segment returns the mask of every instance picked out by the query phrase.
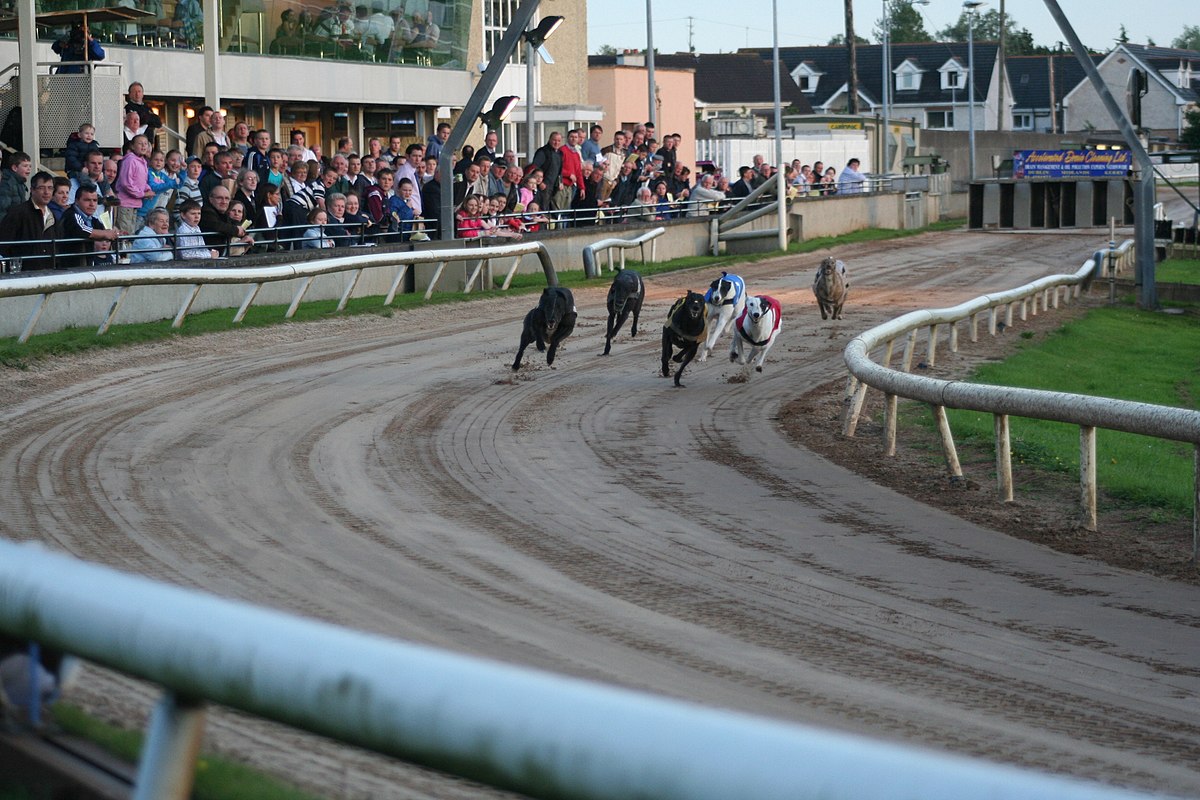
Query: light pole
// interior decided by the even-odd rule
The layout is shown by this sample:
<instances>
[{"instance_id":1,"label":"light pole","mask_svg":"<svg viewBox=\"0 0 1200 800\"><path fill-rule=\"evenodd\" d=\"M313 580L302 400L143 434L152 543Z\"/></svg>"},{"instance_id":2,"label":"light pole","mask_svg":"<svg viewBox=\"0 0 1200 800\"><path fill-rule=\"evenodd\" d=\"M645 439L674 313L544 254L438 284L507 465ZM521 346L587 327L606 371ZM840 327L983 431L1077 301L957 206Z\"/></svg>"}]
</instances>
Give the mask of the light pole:
<instances>
[{"instance_id":1,"label":"light pole","mask_svg":"<svg viewBox=\"0 0 1200 800\"><path fill-rule=\"evenodd\" d=\"M777 0L772 0L773 22L773 81L774 103L775 149L775 167L781 169L783 165L781 119L781 87L780 62L778 36L778 21Z\"/></svg>"},{"instance_id":2,"label":"light pole","mask_svg":"<svg viewBox=\"0 0 1200 800\"><path fill-rule=\"evenodd\" d=\"M652 9L652 0L646 0L646 13L647 35L646 60L648 85L648 121L654 125L657 131L657 120L655 76L655 56L653 42Z\"/></svg>"},{"instance_id":3,"label":"light pole","mask_svg":"<svg viewBox=\"0 0 1200 800\"><path fill-rule=\"evenodd\" d=\"M892 160L890 150L890 118L891 83L890 70L891 57L890 52L890 20L888 4L889 0L883 0L882 7L883 12L881 44L882 72L881 80L882 86L881 98L882 108L882 145L881 150L883 162L881 171L885 174L891 174ZM930 0L913 0L907 5L929 5Z\"/></svg>"},{"instance_id":4,"label":"light pole","mask_svg":"<svg viewBox=\"0 0 1200 800\"><path fill-rule=\"evenodd\" d=\"M534 29L526 31L523 35L525 43L527 88L526 101L526 161L531 162L536 144L535 127L535 71L539 63L538 57L550 64L554 63L543 45L545 41L564 21L563 16L546 16Z\"/></svg>"},{"instance_id":5,"label":"light pole","mask_svg":"<svg viewBox=\"0 0 1200 800\"><path fill-rule=\"evenodd\" d=\"M976 178L976 153L974 112L975 94L973 44L973 28L977 9L984 4L982 0L966 0L963 4L968 16L968 106L969 136L969 181L974 182Z\"/></svg>"}]
</instances>

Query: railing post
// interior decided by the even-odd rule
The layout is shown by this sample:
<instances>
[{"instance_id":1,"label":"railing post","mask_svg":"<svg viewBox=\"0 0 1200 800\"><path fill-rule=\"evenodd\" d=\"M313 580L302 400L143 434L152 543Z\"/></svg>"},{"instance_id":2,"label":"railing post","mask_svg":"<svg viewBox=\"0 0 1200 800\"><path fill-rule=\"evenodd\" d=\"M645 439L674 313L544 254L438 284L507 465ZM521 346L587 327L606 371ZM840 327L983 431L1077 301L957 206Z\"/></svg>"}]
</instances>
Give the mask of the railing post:
<instances>
[{"instance_id":1,"label":"railing post","mask_svg":"<svg viewBox=\"0 0 1200 800\"><path fill-rule=\"evenodd\" d=\"M201 743L204 725L204 703L180 697L171 691L165 691L153 712L137 775L133 800L188 800L194 778L195 764Z\"/></svg>"},{"instance_id":2,"label":"railing post","mask_svg":"<svg viewBox=\"0 0 1200 800\"><path fill-rule=\"evenodd\" d=\"M1015 301L1014 303L1010 303L1006 306L1005 317L1005 324L1006 328L1011 329L1013 323L1014 309Z\"/></svg>"},{"instance_id":3,"label":"railing post","mask_svg":"<svg viewBox=\"0 0 1200 800\"><path fill-rule=\"evenodd\" d=\"M355 270L344 291L335 310L339 312L344 310L351 296L359 281L363 271L362 269Z\"/></svg>"},{"instance_id":4,"label":"railing post","mask_svg":"<svg viewBox=\"0 0 1200 800\"><path fill-rule=\"evenodd\" d=\"M938 335L938 324L929 325L929 337L927 353L927 366L931 368L936 364L936 351Z\"/></svg>"},{"instance_id":5,"label":"railing post","mask_svg":"<svg viewBox=\"0 0 1200 800\"><path fill-rule=\"evenodd\" d=\"M1014 501L1014 491L1012 470L1010 425L1008 415L1000 414L994 414L996 468L998 491L1003 502L1010 503Z\"/></svg>"},{"instance_id":6,"label":"railing post","mask_svg":"<svg viewBox=\"0 0 1200 800\"><path fill-rule=\"evenodd\" d=\"M903 372L911 372L912 360L914 356L915 352L917 337L917 329L913 329L908 336L903 354L901 368Z\"/></svg>"},{"instance_id":7,"label":"railing post","mask_svg":"<svg viewBox=\"0 0 1200 800\"><path fill-rule=\"evenodd\" d=\"M979 313L973 313L970 315L969 330L970 341L973 343L978 343L978 321Z\"/></svg>"},{"instance_id":8,"label":"railing post","mask_svg":"<svg viewBox=\"0 0 1200 800\"><path fill-rule=\"evenodd\" d=\"M200 291L202 284L192 284L172 323L172 328L177 329L181 328L185 319Z\"/></svg>"},{"instance_id":9,"label":"railing post","mask_svg":"<svg viewBox=\"0 0 1200 800\"><path fill-rule=\"evenodd\" d=\"M853 394L850 398L846 413L843 430L843 435L848 438L854 437L868 387L866 383L859 382Z\"/></svg>"},{"instance_id":10,"label":"railing post","mask_svg":"<svg viewBox=\"0 0 1200 800\"><path fill-rule=\"evenodd\" d=\"M123 286L117 290L108 312L104 320L97 331L97 337L107 332L120 308L131 287L129 286Z\"/></svg>"},{"instance_id":11,"label":"railing post","mask_svg":"<svg viewBox=\"0 0 1200 800\"><path fill-rule=\"evenodd\" d=\"M1097 497L1096 474L1096 429L1092 426L1080 426L1080 497L1084 527L1091 532L1097 530Z\"/></svg>"},{"instance_id":12,"label":"railing post","mask_svg":"<svg viewBox=\"0 0 1200 800\"><path fill-rule=\"evenodd\" d=\"M949 323L949 347L950 351L955 353L958 352L958 331L956 322L952 321Z\"/></svg>"},{"instance_id":13,"label":"railing post","mask_svg":"<svg viewBox=\"0 0 1200 800\"><path fill-rule=\"evenodd\" d=\"M24 327L17 341L22 344L26 343L31 336L34 329L47 303L50 296L47 292L38 295L38 299L28 318Z\"/></svg>"},{"instance_id":14,"label":"railing post","mask_svg":"<svg viewBox=\"0 0 1200 800\"><path fill-rule=\"evenodd\" d=\"M296 293L285 315L285 319L291 319L295 314L304 296L314 280L314 276L309 276L303 280Z\"/></svg>"},{"instance_id":15,"label":"railing post","mask_svg":"<svg viewBox=\"0 0 1200 800\"><path fill-rule=\"evenodd\" d=\"M242 322L252 303L262 288L263 283L252 284L232 321L236 324Z\"/></svg>"},{"instance_id":16,"label":"railing post","mask_svg":"<svg viewBox=\"0 0 1200 800\"><path fill-rule=\"evenodd\" d=\"M937 425L947 469L952 479L956 481L962 478L962 471L945 408L939 405L930 405Z\"/></svg>"},{"instance_id":17,"label":"railing post","mask_svg":"<svg viewBox=\"0 0 1200 800\"><path fill-rule=\"evenodd\" d=\"M390 306L394 300L404 278L409 268L409 264L401 264L386 296L383 305Z\"/></svg>"},{"instance_id":18,"label":"railing post","mask_svg":"<svg viewBox=\"0 0 1200 800\"><path fill-rule=\"evenodd\" d=\"M1200 549L1200 444L1196 444L1194 451L1194 482L1193 505L1193 545L1192 562L1193 566L1200 564L1198 557Z\"/></svg>"},{"instance_id":19,"label":"railing post","mask_svg":"<svg viewBox=\"0 0 1200 800\"><path fill-rule=\"evenodd\" d=\"M885 394L885 423L884 428L885 450L885 456L891 457L895 456L896 450L898 402L898 396L894 394Z\"/></svg>"},{"instance_id":20,"label":"railing post","mask_svg":"<svg viewBox=\"0 0 1200 800\"><path fill-rule=\"evenodd\" d=\"M988 324L989 335L995 337L997 333L997 324L999 311L998 307L994 306L989 309L989 326Z\"/></svg>"}]
</instances>

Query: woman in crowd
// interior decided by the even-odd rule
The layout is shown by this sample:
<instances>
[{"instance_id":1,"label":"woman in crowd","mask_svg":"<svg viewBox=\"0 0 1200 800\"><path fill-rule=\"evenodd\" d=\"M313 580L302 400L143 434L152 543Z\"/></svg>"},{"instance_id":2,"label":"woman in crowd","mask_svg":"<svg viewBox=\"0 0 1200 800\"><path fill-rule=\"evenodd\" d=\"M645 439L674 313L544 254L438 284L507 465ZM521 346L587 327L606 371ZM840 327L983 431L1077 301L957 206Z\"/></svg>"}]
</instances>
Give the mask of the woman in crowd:
<instances>
[{"instance_id":1,"label":"woman in crowd","mask_svg":"<svg viewBox=\"0 0 1200 800\"><path fill-rule=\"evenodd\" d=\"M668 191L665 181L660 180L654 183L653 194L656 215L654 219L661 220L673 219L675 215L674 199Z\"/></svg>"},{"instance_id":2,"label":"woman in crowd","mask_svg":"<svg viewBox=\"0 0 1200 800\"><path fill-rule=\"evenodd\" d=\"M480 236L483 229L483 223L480 217L480 198L473 194L468 194L455 215L457 235L461 238L476 238Z\"/></svg>"},{"instance_id":3,"label":"woman in crowd","mask_svg":"<svg viewBox=\"0 0 1200 800\"><path fill-rule=\"evenodd\" d=\"M346 229L353 243L362 244L364 240L364 234L370 223L369 218L361 212L361 201L358 194L350 193L345 197L345 214L343 218Z\"/></svg>"},{"instance_id":4,"label":"woman in crowd","mask_svg":"<svg viewBox=\"0 0 1200 800\"><path fill-rule=\"evenodd\" d=\"M232 201L239 201L245 206L246 218L252 220L257 220L258 214L258 192L260 177L257 172L244 168L238 172L235 182L235 189Z\"/></svg>"},{"instance_id":5,"label":"woman in crowd","mask_svg":"<svg viewBox=\"0 0 1200 800\"><path fill-rule=\"evenodd\" d=\"M825 170L821 178L819 186L819 193L822 195L832 195L837 193L837 176L835 168L831 166Z\"/></svg>"},{"instance_id":6,"label":"woman in crowd","mask_svg":"<svg viewBox=\"0 0 1200 800\"><path fill-rule=\"evenodd\" d=\"M308 214L308 221L312 226L304 230L301 247L305 249L316 249L331 248L336 246L335 241L325 234L324 227L329 220L326 211L321 208L315 208Z\"/></svg>"}]
</instances>

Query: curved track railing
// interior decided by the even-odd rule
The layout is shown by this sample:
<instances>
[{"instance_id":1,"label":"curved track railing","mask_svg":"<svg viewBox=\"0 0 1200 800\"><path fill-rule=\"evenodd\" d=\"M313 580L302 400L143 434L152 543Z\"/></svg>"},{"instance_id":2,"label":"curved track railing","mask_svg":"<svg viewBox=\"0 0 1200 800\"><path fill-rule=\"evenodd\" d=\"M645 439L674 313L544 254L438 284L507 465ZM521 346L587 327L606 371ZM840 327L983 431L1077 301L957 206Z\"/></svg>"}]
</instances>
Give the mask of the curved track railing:
<instances>
[{"instance_id":1,"label":"curved track railing","mask_svg":"<svg viewBox=\"0 0 1200 800\"><path fill-rule=\"evenodd\" d=\"M614 271L613 249L620 250L620 270L625 269L625 250L635 247L641 247L641 261L646 263L645 244L650 243L650 264L656 260L657 250L655 239L665 233L665 227L656 227L632 239L610 238L597 241L583 248L582 256L584 264L585 276L589 279L598 277L603 271L597 260L597 252L607 251L608 267L610 272Z\"/></svg>"},{"instance_id":2,"label":"curved track railing","mask_svg":"<svg viewBox=\"0 0 1200 800\"><path fill-rule=\"evenodd\" d=\"M952 478L963 477L945 408L979 411L994 414L996 471L999 494L1007 502L1013 500L1013 488L1009 416L1015 416L1063 422L1080 426L1081 503L1084 527L1096 530L1096 428L1101 428L1190 443L1196 446L1195 496L1193 506L1193 562L1200 547L1200 412L1136 402L1066 393L940 380L909 373L921 330L927 331L926 364L935 365L940 329L947 328L950 350L958 349L958 323L967 322L971 341L977 341L979 318L987 314L989 334L995 336L1002 320L1006 327L1012 327L1016 308L1022 320L1041 309L1058 308L1061 296L1068 302L1101 273L1108 254L1102 250L1073 274L1048 276L1012 290L983 296L950 308L914 311L865 332L851 340L843 354L851 375L842 433L853 437L868 387L882 391L885 399L885 454L895 455L898 397L929 403L936 422L946 463ZM1108 270L1130 268L1134 253L1133 242L1126 242L1112 253ZM906 342L899 370L890 367L898 341ZM878 362L870 355L882 347Z\"/></svg>"},{"instance_id":3,"label":"curved track railing","mask_svg":"<svg viewBox=\"0 0 1200 800\"><path fill-rule=\"evenodd\" d=\"M309 261L296 264L255 267L183 269L159 268L134 268L60 274L48 273L10 278L0 282L0 297L37 296L37 300L17 341L23 343L28 340L51 297L58 293L116 287L117 292L96 335L103 335L112 324L129 290L135 286L158 285L185 285L190 287L174 319L172 327L180 328L203 286L210 284L239 284L248 286L248 292L232 320L236 323L242 320L264 284L298 279L302 281L286 313L288 319L294 315L313 281L323 274L353 272L336 309L344 310L364 270L374 268L399 267L383 303L390 306L401 287L408 269L419 262L438 264L423 297L427 300L432 296L447 264L456 261L479 261L466 283L465 292L469 292L485 263L490 259L510 257L514 259L501 288L507 290L523 256L533 254L539 258L549 286L557 286L557 274L548 249L541 241L494 246L365 254Z\"/></svg>"},{"instance_id":4,"label":"curved track railing","mask_svg":"<svg viewBox=\"0 0 1200 800\"><path fill-rule=\"evenodd\" d=\"M153 713L136 780L135 800L185 800L189 795L208 702L215 703L533 798L606 800L648 796L662 800L841 800L922 798L926 800L1135 800L1149 795L717 709L389 639L134 576L48 552L36 545L0 542L0 633L31 640L163 686L164 692Z\"/></svg>"}]
</instances>

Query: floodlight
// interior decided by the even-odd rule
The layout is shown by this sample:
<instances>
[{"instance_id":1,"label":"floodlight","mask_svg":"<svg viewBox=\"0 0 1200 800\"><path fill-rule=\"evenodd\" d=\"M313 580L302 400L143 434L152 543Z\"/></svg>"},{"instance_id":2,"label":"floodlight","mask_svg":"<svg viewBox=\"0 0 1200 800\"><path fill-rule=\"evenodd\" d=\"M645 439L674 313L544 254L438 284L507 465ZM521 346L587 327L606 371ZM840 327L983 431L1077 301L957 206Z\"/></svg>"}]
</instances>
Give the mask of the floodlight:
<instances>
[{"instance_id":1,"label":"floodlight","mask_svg":"<svg viewBox=\"0 0 1200 800\"><path fill-rule=\"evenodd\" d=\"M519 100L519 96L504 96L497 99L490 110L479 113L478 117L487 129L492 130L498 129L501 122L507 118Z\"/></svg>"}]
</instances>

